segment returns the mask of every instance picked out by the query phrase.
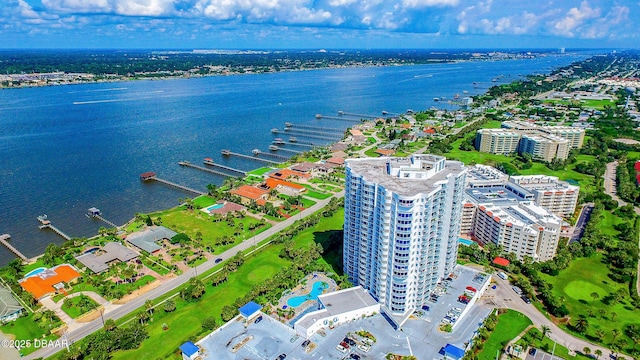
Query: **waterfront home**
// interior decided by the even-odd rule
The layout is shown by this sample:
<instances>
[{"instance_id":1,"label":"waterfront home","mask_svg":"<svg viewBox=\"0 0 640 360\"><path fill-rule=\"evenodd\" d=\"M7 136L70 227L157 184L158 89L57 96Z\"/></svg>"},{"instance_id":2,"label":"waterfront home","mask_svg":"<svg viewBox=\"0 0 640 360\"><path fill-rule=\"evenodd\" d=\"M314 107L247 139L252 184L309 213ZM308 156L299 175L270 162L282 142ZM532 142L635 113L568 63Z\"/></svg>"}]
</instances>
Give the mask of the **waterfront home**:
<instances>
[{"instance_id":1,"label":"waterfront home","mask_svg":"<svg viewBox=\"0 0 640 360\"><path fill-rule=\"evenodd\" d=\"M93 272L96 273L100 273L109 269L110 265L121 262L127 262L138 257L139 253L122 245L122 244L115 242L109 242L102 247L102 249L94 249L82 255L76 257L77 260Z\"/></svg>"},{"instance_id":2,"label":"waterfront home","mask_svg":"<svg viewBox=\"0 0 640 360\"><path fill-rule=\"evenodd\" d=\"M75 283L81 276L81 275L76 268L69 264L62 264L49 269L46 269L36 274L20 280L19 282L22 288L33 295L35 299L39 300L47 296L61 292L66 292L67 288L67 285Z\"/></svg>"},{"instance_id":3,"label":"waterfront home","mask_svg":"<svg viewBox=\"0 0 640 360\"><path fill-rule=\"evenodd\" d=\"M273 178L270 178L265 180L265 186L270 189L275 189L279 192L291 196L295 196L299 195L307 189L304 186L297 184Z\"/></svg>"},{"instance_id":4,"label":"waterfront home","mask_svg":"<svg viewBox=\"0 0 640 360\"><path fill-rule=\"evenodd\" d=\"M0 286L0 323L4 323L18 319L22 313L23 308L20 304L14 297L10 290L1 285Z\"/></svg>"},{"instance_id":5,"label":"waterfront home","mask_svg":"<svg viewBox=\"0 0 640 360\"><path fill-rule=\"evenodd\" d=\"M231 194L239 196L243 205L248 205L255 201L262 200L267 200L268 195L268 191L263 189L258 188L253 186L244 185L236 189L230 191Z\"/></svg>"},{"instance_id":6,"label":"waterfront home","mask_svg":"<svg viewBox=\"0 0 640 360\"><path fill-rule=\"evenodd\" d=\"M153 254L163 248L156 242L163 240L169 240L177 234L177 233L163 226L153 226L141 231L128 235L126 240L137 248L150 254Z\"/></svg>"}]
</instances>

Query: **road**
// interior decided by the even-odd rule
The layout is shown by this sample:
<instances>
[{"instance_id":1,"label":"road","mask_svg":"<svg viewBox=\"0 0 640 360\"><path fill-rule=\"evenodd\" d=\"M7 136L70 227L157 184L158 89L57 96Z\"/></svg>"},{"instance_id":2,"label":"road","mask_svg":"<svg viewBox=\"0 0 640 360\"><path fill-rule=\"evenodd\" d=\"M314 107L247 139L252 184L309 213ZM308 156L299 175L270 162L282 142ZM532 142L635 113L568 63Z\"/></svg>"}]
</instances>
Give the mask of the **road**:
<instances>
[{"instance_id":1,"label":"road","mask_svg":"<svg viewBox=\"0 0 640 360\"><path fill-rule=\"evenodd\" d=\"M216 266L215 259L219 258L226 260L230 258L240 251L246 250L273 235L290 226L297 220L308 217L328 204L331 198L319 201L314 205L297 215L283 221L277 224L265 231L253 237L246 240L216 257L177 277L167 281L160 286L136 298L125 304L113 309L112 311L104 314L104 319L112 319L117 320L138 309L144 306L146 301L155 299L163 295L176 289L187 282L197 274L202 274ZM103 327L102 319L99 319L89 322L77 329L67 333L67 338L70 344L74 343L80 340ZM45 358L50 357L62 348L43 348L25 357L26 359ZM344 196L343 190L332 197L339 198Z\"/></svg>"},{"instance_id":2,"label":"road","mask_svg":"<svg viewBox=\"0 0 640 360\"><path fill-rule=\"evenodd\" d=\"M494 275L493 279L497 282L497 289L494 290L490 288L486 291L483 297L486 303L492 304L497 307L502 307L512 309L522 313L528 317L539 330L544 325L550 328L549 338L573 352L578 351L582 352L583 348L589 347L592 353L599 348L603 355L610 354L611 350L575 337L567 333L542 314L533 304L527 304L513 291L512 286L508 280L503 280Z\"/></svg>"},{"instance_id":3,"label":"road","mask_svg":"<svg viewBox=\"0 0 640 360\"><path fill-rule=\"evenodd\" d=\"M628 204L617 196L615 181L616 179L616 169L618 165L617 161L613 162L607 163L605 173L603 176L604 178L604 187L605 193L609 195L617 202L619 206L624 206ZM636 282L636 289L639 296L640 296L640 258L639 256L637 268ZM635 205L634 210L637 215L640 215L640 207L636 206ZM640 233L638 245L640 250Z\"/></svg>"},{"instance_id":4,"label":"road","mask_svg":"<svg viewBox=\"0 0 640 360\"><path fill-rule=\"evenodd\" d=\"M569 241L569 243L580 241L584 233L585 227L589 220L594 207L594 203L586 203L582 208L578 219L574 227L572 235Z\"/></svg>"}]
</instances>

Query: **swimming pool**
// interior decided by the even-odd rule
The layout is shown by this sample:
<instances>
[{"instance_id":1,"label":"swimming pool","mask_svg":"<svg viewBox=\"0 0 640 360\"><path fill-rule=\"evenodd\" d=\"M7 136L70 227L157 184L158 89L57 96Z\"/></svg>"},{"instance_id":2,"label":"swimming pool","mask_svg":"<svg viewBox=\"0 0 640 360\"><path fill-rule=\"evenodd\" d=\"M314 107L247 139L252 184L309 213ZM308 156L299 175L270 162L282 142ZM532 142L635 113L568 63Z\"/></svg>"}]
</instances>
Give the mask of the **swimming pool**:
<instances>
[{"instance_id":1,"label":"swimming pool","mask_svg":"<svg viewBox=\"0 0 640 360\"><path fill-rule=\"evenodd\" d=\"M216 204L215 204L206 208L207 211L210 211L219 209L225 206L224 205L223 203L218 203Z\"/></svg>"},{"instance_id":2,"label":"swimming pool","mask_svg":"<svg viewBox=\"0 0 640 360\"><path fill-rule=\"evenodd\" d=\"M471 240L466 239L462 238L459 238L458 241L459 243L469 246L473 244L474 242Z\"/></svg>"},{"instance_id":3,"label":"swimming pool","mask_svg":"<svg viewBox=\"0 0 640 360\"><path fill-rule=\"evenodd\" d=\"M328 284L320 281L316 281L313 285L312 289L310 293L305 295L293 297L287 300L287 305L294 308L299 306L306 301L311 300L316 300L321 293L324 289L328 288Z\"/></svg>"},{"instance_id":4,"label":"swimming pool","mask_svg":"<svg viewBox=\"0 0 640 360\"><path fill-rule=\"evenodd\" d=\"M41 268L37 268L31 271L24 276L25 279L33 276L37 275L47 269L44 267L39 267Z\"/></svg>"}]
</instances>

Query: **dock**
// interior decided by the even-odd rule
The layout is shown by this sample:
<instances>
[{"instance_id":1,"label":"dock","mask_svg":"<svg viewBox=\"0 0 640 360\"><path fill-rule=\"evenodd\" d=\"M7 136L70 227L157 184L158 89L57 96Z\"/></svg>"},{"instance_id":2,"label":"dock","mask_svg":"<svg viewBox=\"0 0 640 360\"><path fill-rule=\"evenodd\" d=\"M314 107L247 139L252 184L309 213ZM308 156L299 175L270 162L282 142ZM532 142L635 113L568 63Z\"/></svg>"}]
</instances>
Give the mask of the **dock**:
<instances>
[{"instance_id":1,"label":"dock","mask_svg":"<svg viewBox=\"0 0 640 360\"><path fill-rule=\"evenodd\" d=\"M199 195L204 195L205 193L185 186L166 180L157 177L154 172L146 172L140 175L141 181L156 181L172 187L173 187L189 192Z\"/></svg>"},{"instance_id":2,"label":"dock","mask_svg":"<svg viewBox=\"0 0 640 360\"><path fill-rule=\"evenodd\" d=\"M38 221L42 224L38 227L42 230L45 229L50 229L57 234L66 240L70 240L72 238L56 227L52 225L51 221L48 218L46 214L37 217Z\"/></svg>"},{"instance_id":3,"label":"dock","mask_svg":"<svg viewBox=\"0 0 640 360\"><path fill-rule=\"evenodd\" d=\"M253 160L260 161L272 164L281 164L281 162L271 160L243 154L233 152L225 149L221 151L222 155L225 156L235 156L247 159Z\"/></svg>"},{"instance_id":4,"label":"dock","mask_svg":"<svg viewBox=\"0 0 640 360\"><path fill-rule=\"evenodd\" d=\"M342 137L344 133L345 132L335 132L327 131L315 130L305 129L289 128L285 128L285 131L290 134L298 136L297 134L302 134L300 133L309 134L324 135L331 136Z\"/></svg>"},{"instance_id":5,"label":"dock","mask_svg":"<svg viewBox=\"0 0 640 360\"><path fill-rule=\"evenodd\" d=\"M212 166L227 170L244 176L245 174L246 176L247 172L239 169L237 169L223 165L215 163L211 158L205 158L203 161L205 165Z\"/></svg>"},{"instance_id":6,"label":"dock","mask_svg":"<svg viewBox=\"0 0 640 360\"><path fill-rule=\"evenodd\" d=\"M279 159L285 161L289 159L289 157L272 153L267 151L261 151L258 149L254 149L253 152L255 155L256 156L264 156L271 157L277 159Z\"/></svg>"},{"instance_id":7,"label":"dock","mask_svg":"<svg viewBox=\"0 0 640 360\"><path fill-rule=\"evenodd\" d=\"M301 124L297 124L289 122L285 123L285 131L289 128L297 128L314 130L325 131L338 132L343 133L345 130L337 128L322 127L316 126L307 125Z\"/></svg>"},{"instance_id":8,"label":"dock","mask_svg":"<svg viewBox=\"0 0 640 360\"><path fill-rule=\"evenodd\" d=\"M313 143L309 143L302 141L304 142L297 141L299 142L293 143L287 143L287 146L299 146L309 148L313 148L317 146L312 144Z\"/></svg>"},{"instance_id":9,"label":"dock","mask_svg":"<svg viewBox=\"0 0 640 360\"><path fill-rule=\"evenodd\" d=\"M104 222L114 228L118 228L118 226L114 223L102 217L101 212L100 210L94 207L88 209L88 214L84 214L89 218L97 219Z\"/></svg>"},{"instance_id":10,"label":"dock","mask_svg":"<svg viewBox=\"0 0 640 360\"><path fill-rule=\"evenodd\" d=\"M297 154L303 153L301 151L293 150L294 149L289 149L281 147L276 151L283 151L292 153Z\"/></svg>"},{"instance_id":11,"label":"dock","mask_svg":"<svg viewBox=\"0 0 640 360\"><path fill-rule=\"evenodd\" d=\"M8 234L3 234L1 235L0 236L0 243L6 247L19 258L26 262L30 260L23 254L18 250L6 241L10 239L10 235Z\"/></svg>"},{"instance_id":12,"label":"dock","mask_svg":"<svg viewBox=\"0 0 640 360\"><path fill-rule=\"evenodd\" d=\"M348 118L344 117L328 116L320 114L316 114L316 119L326 119L342 121L356 122L360 123L361 121L360 119Z\"/></svg>"},{"instance_id":13,"label":"dock","mask_svg":"<svg viewBox=\"0 0 640 360\"><path fill-rule=\"evenodd\" d=\"M225 177L231 177L234 175L229 174L219 171L200 166L193 164L192 164L188 161L181 161L177 163L181 166L193 168L199 170L217 175Z\"/></svg>"},{"instance_id":14,"label":"dock","mask_svg":"<svg viewBox=\"0 0 640 360\"><path fill-rule=\"evenodd\" d=\"M337 135L332 137L313 134L309 134L296 131L289 131L288 133L295 135L298 137L301 137L319 139L329 141L336 141L342 138L342 135Z\"/></svg>"},{"instance_id":15,"label":"dock","mask_svg":"<svg viewBox=\"0 0 640 360\"><path fill-rule=\"evenodd\" d=\"M374 115L370 115L353 113L351 113L345 112L341 110L337 112L339 113L337 114L342 115L355 117L366 118L375 119L379 117L379 116Z\"/></svg>"}]
</instances>

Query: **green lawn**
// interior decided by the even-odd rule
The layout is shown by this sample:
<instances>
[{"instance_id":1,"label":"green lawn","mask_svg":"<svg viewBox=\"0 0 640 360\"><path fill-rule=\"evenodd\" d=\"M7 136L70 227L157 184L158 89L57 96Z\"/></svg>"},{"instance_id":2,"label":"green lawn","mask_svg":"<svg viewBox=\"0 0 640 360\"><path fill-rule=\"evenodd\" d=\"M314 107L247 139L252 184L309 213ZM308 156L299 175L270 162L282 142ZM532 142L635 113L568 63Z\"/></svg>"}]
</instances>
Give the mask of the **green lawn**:
<instances>
[{"instance_id":1,"label":"green lawn","mask_svg":"<svg viewBox=\"0 0 640 360\"><path fill-rule=\"evenodd\" d=\"M307 196L312 198L321 200L326 199L332 196L331 194L328 194L312 190L307 190L304 194L304 196Z\"/></svg>"},{"instance_id":2,"label":"green lawn","mask_svg":"<svg viewBox=\"0 0 640 360\"><path fill-rule=\"evenodd\" d=\"M216 203L215 199L209 196L205 195L198 197L194 199L193 200L194 207L198 208L198 209L207 207L212 205Z\"/></svg>"},{"instance_id":3,"label":"green lawn","mask_svg":"<svg viewBox=\"0 0 640 360\"><path fill-rule=\"evenodd\" d=\"M187 210L183 208L174 208L174 209L152 214L153 218L161 217L162 224L178 232L183 232L193 239L199 231L202 235L202 242L204 246L209 246L214 247L214 240L218 237L227 236L233 236L237 227L241 233L235 238L241 241L243 237L248 237L268 229L270 225L266 224L255 231L249 231L247 227L251 224L258 224L259 220L247 216L243 219L238 218L234 219L234 227L229 226L226 221L213 222L208 215L201 211L197 210ZM234 245L228 245L225 247L217 247L216 252L221 252Z\"/></svg>"},{"instance_id":4,"label":"green lawn","mask_svg":"<svg viewBox=\"0 0 640 360\"><path fill-rule=\"evenodd\" d=\"M14 335L15 339L22 340L28 340L41 339L52 340L57 338L56 336L51 334L44 336L49 331L45 331L41 328L33 320L33 313L28 316L23 316L16 320L0 326L0 331L5 334L10 334ZM31 345L31 347L19 350L21 355L27 355L39 349Z\"/></svg>"},{"instance_id":5,"label":"green lawn","mask_svg":"<svg viewBox=\"0 0 640 360\"><path fill-rule=\"evenodd\" d=\"M75 296L77 297L68 298L69 300L64 302L61 308L64 312L72 318L75 319L89 312L98 307L98 304L92 299L88 297L83 297L87 302L86 306L81 306L80 303L82 300L83 296ZM69 306L65 303L68 302Z\"/></svg>"},{"instance_id":6,"label":"green lawn","mask_svg":"<svg viewBox=\"0 0 640 360\"><path fill-rule=\"evenodd\" d=\"M576 336L584 337L593 342L610 345L612 340L612 329L618 329L621 334L617 339L624 338L631 345L631 339L626 336L623 331L626 326L632 324L640 326L640 313L631 305L632 301L628 293L629 289L628 284L616 283L607 276L609 272L607 265L602 262L603 254L597 254L587 258L579 258L572 261L568 268L564 270L557 276L542 275L544 279L553 285L553 292L556 297L563 297L565 306L569 309L572 319L577 319L581 316L585 316L589 324L585 335L579 334L564 324L559 325ZM606 296L615 292L622 288L627 295L620 303L613 304L604 302ZM604 339L596 335L596 330L602 330L605 334ZM597 293L599 298L594 299L590 294ZM599 315L600 308L605 311L604 316ZM630 345L624 349L627 353L631 349ZM589 316L589 311L593 312L594 316Z\"/></svg>"},{"instance_id":7,"label":"green lawn","mask_svg":"<svg viewBox=\"0 0 640 360\"><path fill-rule=\"evenodd\" d=\"M609 100L581 100L581 102L585 107L592 108L598 110L604 110L606 105L607 106L614 108L615 107L615 103Z\"/></svg>"},{"instance_id":8,"label":"green lawn","mask_svg":"<svg viewBox=\"0 0 640 360\"><path fill-rule=\"evenodd\" d=\"M605 210L602 213L603 217L600 223L600 230L603 235L615 236L619 234L619 232L613 228L614 225L619 224L625 221L613 214L609 211Z\"/></svg>"},{"instance_id":9,"label":"green lawn","mask_svg":"<svg viewBox=\"0 0 640 360\"><path fill-rule=\"evenodd\" d=\"M139 349L128 351L120 351L113 354L113 359L179 359L177 352L178 347L187 340L203 335L201 329L201 322L204 316L214 316L221 323L220 315L223 305L232 305L236 298L244 295L255 285L271 277L283 268L290 264L289 260L282 259L278 255L283 248L283 244L273 244L247 258L238 271L229 275L229 280L217 287L211 286L209 281L205 280L206 292L202 300L196 303L189 303L175 297L177 308L173 313L165 313L160 307L155 310L153 321L148 325L149 338L145 340ZM327 242L330 235L334 232L342 229L343 211L338 211L331 217L322 219L319 224L298 234L295 239L297 246L305 246L314 242ZM331 256L338 249L330 249L325 252L325 257L319 261L327 261L327 256ZM162 330L162 323L168 324L168 330Z\"/></svg>"},{"instance_id":10,"label":"green lawn","mask_svg":"<svg viewBox=\"0 0 640 360\"><path fill-rule=\"evenodd\" d=\"M270 167L263 167L261 168L260 168L247 172L247 175L254 175L262 177L264 174L274 169Z\"/></svg>"},{"instance_id":11,"label":"green lawn","mask_svg":"<svg viewBox=\"0 0 640 360\"><path fill-rule=\"evenodd\" d=\"M478 355L479 359L484 360L492 360L496 358L496 354L504 348L507 343L513 339L532 323L530 319L524 315L514 310L508 310L503 314L499 315L496 327L487 340L483 349Z\"/></svg>"}]
</instances>

